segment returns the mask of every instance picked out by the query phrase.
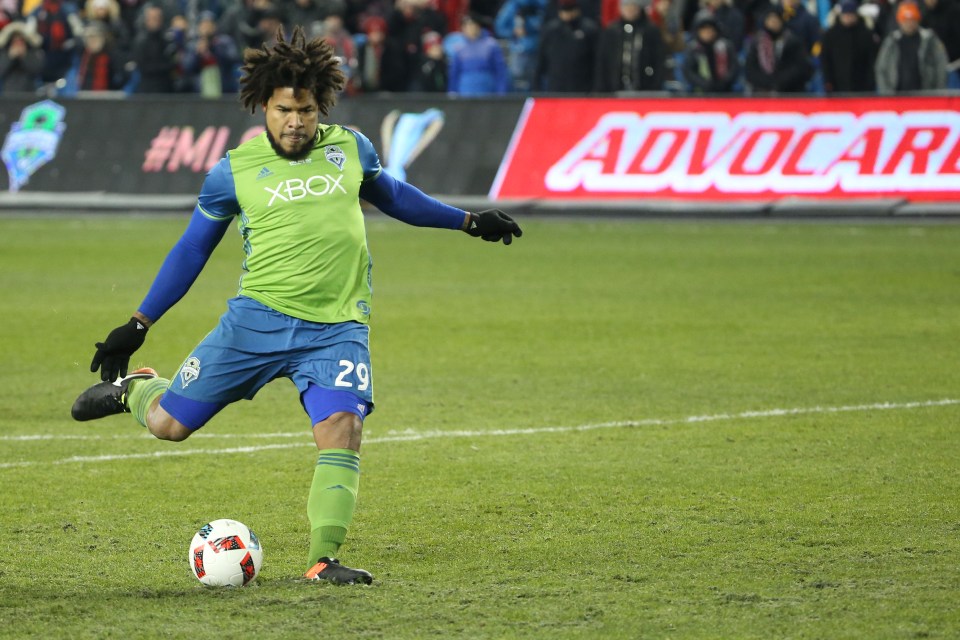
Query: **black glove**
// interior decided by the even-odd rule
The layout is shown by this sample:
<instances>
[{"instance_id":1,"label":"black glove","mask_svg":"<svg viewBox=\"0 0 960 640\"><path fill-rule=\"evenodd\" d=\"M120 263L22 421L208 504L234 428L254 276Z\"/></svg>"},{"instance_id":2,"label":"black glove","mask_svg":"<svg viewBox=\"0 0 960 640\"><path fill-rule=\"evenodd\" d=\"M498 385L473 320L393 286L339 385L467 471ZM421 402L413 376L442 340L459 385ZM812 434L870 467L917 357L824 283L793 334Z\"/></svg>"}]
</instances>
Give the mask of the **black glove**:
<instances>
[{"instance_id":1,"label":"black glove","mask_svg":"<svg viewBox=\"0 0 960 640\"><path fill-rule=\"evenodd\" d=\"M497 242L502 240L505 245L511 244L513 237L522 237L522 231L517 223L500 209L491 209L475 213L469 213L470 219L465 232L474 237L481 237L484 241Z\"/></svg>"},{"instance_id":2,"label":"black glove","mask_svg":"<svg viewBox=\"0 0 960 640\"><path fill-rule=\"evenodd\" d=\"M143 323L135 318L131 318L129 322L111 331L105 341L96 343L97 350L92 360L90 368L91 372L96 372L100 368L102 381L112 381L127 375L130 356L141 347L145 340L147 328Z\"/></svg>"}]
</instances>

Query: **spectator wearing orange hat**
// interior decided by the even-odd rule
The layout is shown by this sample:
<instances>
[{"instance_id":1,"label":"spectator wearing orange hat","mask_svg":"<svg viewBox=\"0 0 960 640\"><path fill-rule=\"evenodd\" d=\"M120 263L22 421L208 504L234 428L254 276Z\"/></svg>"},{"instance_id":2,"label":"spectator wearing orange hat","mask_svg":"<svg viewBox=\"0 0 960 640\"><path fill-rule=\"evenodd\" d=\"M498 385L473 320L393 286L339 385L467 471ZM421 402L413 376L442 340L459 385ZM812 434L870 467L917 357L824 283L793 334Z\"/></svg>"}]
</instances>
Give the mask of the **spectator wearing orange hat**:
<instances>
[{"instance_id":1,"label":"spectator wearing orange hat","mask_svg":"<svg viewBox=\"0 0 960 640\"><path fill-rule=\"evenodd\" d=\"M884 39L877 57L875 73L878 92L886 95L900 93L945 89L947 82L947 54L943 44L932 30L920 27L921 15L919 8L915 3L906 1L899 5L896 12L897 28Z\"/></svg>"}]
</instances>

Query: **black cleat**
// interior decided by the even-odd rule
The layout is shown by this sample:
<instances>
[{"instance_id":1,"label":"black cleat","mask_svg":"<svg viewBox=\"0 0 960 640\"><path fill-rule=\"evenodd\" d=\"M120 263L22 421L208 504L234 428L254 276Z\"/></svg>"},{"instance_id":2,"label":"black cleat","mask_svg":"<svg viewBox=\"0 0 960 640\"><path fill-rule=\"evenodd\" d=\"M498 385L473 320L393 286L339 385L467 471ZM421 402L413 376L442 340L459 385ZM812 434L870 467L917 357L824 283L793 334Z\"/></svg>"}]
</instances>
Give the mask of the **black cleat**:
<instances>
[{"instance_id":1,"label":"black cleat","mask_svg":"<svg viewBox=\"0 0 960 640\"><path fill-rule=\"evenodd\" d=\"M78 396L71 410L72 417L78 421L87 421L130 411L127 402L127 389L131 381L139 379L155 378L159 374L151 368L141 368L120 379L113 382L101 382L89 388Z\"/></svg>"},{"instance_id":2,"label":"black cleat","mask_svg":"<svg viewBox=\"0 0 960 640\"><path fill-rule=\"evenodd\" d=\"M318 581L327 581L334 584L372 584L373 578L369 572L359 569L354 569L341 565L337 559L323 557L303 575L306 579Z\"/></svg>"}]
</instances>

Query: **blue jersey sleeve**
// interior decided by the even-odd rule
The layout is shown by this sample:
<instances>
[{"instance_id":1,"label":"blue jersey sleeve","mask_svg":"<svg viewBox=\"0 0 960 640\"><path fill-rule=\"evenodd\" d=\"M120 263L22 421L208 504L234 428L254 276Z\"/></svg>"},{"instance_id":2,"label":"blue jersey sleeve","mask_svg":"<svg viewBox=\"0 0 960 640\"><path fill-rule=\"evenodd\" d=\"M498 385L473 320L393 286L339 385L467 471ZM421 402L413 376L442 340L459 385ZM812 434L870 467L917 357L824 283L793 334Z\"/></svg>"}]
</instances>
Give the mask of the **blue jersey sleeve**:
<instances>
[{"instance_id":1,"label":"blue jersey sleeve","mask_svg":"<svg viewBox=\"0 0 960 640\"><path fill-rule=\"evenodd\" d=\"M148 318L155 322L184 296L199 275L213 251L222 238L233 217L240 212L229 158L225 157L209 172L202 186L197 205L186 230L168 254L144 300L138 310Z\"/></svg>"},{"instance_id":2,"label":"blue jersey sleeve","mask_svg":"<svg viewBox=\"0 0 960 640\"><path fill-rule=\"evenodd\" d=\"M240 210L236 197L234 182L228 159L224 158L209 172L201 190L198 202L186 230L168 254L144 300L138 310L148 318L155 322L184 296L199 275L213 251L222 238L232 219Z\"/></svg>"},{"instance_id":3,"label":"blue jersey sleeve","mask_svg":"<svg viewBox=\"0 0 960 640\"><path fill-rule=\"evenodd\" d=\"M360 161L363 168L363 182L360 189L360 197L369 202L386 214L404 222L415 226L454 229L463 228L467 212L443 203L425 194L414 186L402 181L397 180L382 170L379 158L371 142L361 133L351 130L357 139Z\"/></svg>"},{"instance_id":4,"label":"blue jersey sleeve","mask_svg":"<svg viewBox=\"0 0 960 640\"><path fill-rule=\"evenodd\" d=\"M203 184L198 199L198 206L201 212L208 217L216 220L230 218L240 213L240 207L237 199L235 183L228 155L222 159L209 171Z\"/></svg>"},{"instance_id":5,"label":"blue jersey sleeve","mask_svg":"<svg viewBox=\"0 0 960 640\"><path fill-rule=\"evenodd\" d=\"M223 236L230 223L231 218L212 219L200 209L199 204L195 209L187 229L168 254L157 275L148 293L138 309L143 314L152 321L156 322L170 308L184 296L199 275L213 251Z\"/></svg>"},{"instance_id":6,"label":"blue jersey sleeve","mask_svg":"<svg viewBox=\"0 0 960 640\"><path fill-rule=\"evenodd\" d=\"M352 129L347 128L346 130L353 134L357 140L359 158L363 172L363 179L364 183L369 181L375 179L382 170L379 157L371 141L363 134Z\"/></svg>"}]
</instances>

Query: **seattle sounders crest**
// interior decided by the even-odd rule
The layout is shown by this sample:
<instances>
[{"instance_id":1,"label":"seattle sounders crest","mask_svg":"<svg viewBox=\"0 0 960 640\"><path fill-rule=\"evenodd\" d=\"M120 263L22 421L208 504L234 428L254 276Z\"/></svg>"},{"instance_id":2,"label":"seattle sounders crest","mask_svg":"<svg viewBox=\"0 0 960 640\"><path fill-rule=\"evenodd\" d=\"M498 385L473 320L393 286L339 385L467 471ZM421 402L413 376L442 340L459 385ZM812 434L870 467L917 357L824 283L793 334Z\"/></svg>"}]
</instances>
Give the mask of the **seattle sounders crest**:
<instances>
[{"instance_id":1,"label":"seattle sounders crest","mask_svg":"<svg viewBox=\"0 0 960 640\"><path fill-rule=\"evenodd\" d=\"M329 145L324 148L324 153L327 161L332 162L330 163L334 164L342 173L346 158L345 154L339 146L333 145Z\"/></svg>"}]
</instances>

